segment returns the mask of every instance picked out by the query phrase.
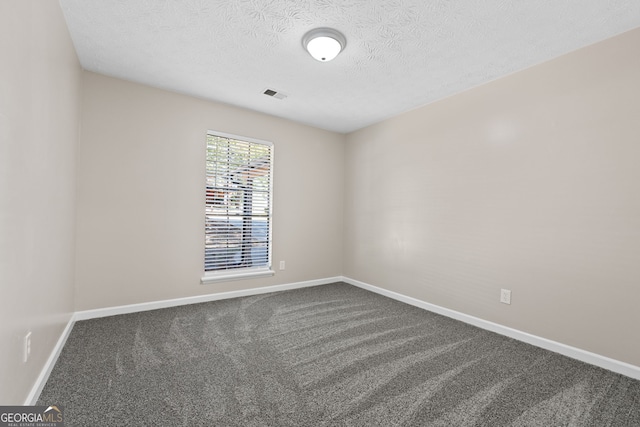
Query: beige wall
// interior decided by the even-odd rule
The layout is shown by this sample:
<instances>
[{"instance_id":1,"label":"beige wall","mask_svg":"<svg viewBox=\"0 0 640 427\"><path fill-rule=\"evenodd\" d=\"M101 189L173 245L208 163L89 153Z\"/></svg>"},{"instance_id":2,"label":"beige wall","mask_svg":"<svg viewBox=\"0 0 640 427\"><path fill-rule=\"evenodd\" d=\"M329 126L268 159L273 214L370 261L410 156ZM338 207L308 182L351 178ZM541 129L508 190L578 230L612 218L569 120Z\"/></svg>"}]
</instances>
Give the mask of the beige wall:
<instances>
[{"instance_id":1,"label":"beige wall","mask_svg":"<svg viewBox=\"0 0 640 427\"><path fill-rule=\"evenodd\" d=\"M640 324L640 79L640 30L634 31L410 112L348 135L346 154L344 275L448 308L640 366L640 342L633 334ZM512 305L499 304L500 288L512 289Z\"/></svg>"},{"instance_id":2,"label":"beige wall","mask_svg":"<svg viewBox=\"0 0 640 427\"><path fill-rule=\"evenodd\" d=\"M77 280L76 309L81 310L160 300L332 277L342 273L342 233L344 136L242 109L201 100L91 73L85 71L83 80L82 127L78 173ZM213 130L274 142L273 259L276 269L280 260L286 260L286 269L268 278L201 285L203 253L206 130Z\"/></svg>"},{"instance_id":3,"label":"beige wall","mask_svg":"<svg viewBox=\"0 0 640 427\"><path fill-rule=\"evenodd\" d=\"M79 116L80 68L57 1L0 1L0 327L0 405L23 404L73 311L75 195L75 179ZM22 363L22 342L27 331L32 331L32 355L27 363Z\"/></svg>"}]
</instances>

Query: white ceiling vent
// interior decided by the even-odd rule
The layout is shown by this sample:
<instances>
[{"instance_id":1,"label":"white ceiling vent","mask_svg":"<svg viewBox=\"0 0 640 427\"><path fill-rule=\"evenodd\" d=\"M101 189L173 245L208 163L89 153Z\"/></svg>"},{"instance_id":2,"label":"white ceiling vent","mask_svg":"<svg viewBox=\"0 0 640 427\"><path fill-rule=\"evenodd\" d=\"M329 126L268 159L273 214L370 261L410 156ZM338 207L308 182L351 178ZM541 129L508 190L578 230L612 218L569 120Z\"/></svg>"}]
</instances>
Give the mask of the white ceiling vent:
<instances>
[{"instance_id":1,"label":"white ceiling vent","mask_svg":"<svg viewBox=\"0 0 640 427\"><path fill-rule=\"evenodd\" d=\"M271 97L279 99L284 99L288 96L287 95L272 89L268 89L268 88L264 90L263 94L264 94Z\"/></svg>"}]
</instances>

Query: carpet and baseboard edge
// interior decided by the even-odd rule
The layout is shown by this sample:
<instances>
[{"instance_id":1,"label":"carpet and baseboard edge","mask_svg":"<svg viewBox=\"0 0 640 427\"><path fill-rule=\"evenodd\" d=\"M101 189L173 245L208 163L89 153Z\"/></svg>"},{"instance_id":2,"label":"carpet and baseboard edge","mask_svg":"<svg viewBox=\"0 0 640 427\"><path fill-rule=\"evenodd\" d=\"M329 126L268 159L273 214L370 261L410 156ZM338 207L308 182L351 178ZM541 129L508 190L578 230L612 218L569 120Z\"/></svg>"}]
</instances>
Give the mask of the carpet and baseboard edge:
<instances>
[{"instance_id":1,"label":"carpet and baseboard edge","mask_svg":"<svg viewBox=\"0 0 640 427\"><path fill-rule=\"evenodd\" d=\"M636 379L640 381L640 367L623 362L544 338L436 305L344 276L336 277L234 291L143 303L74 312L65 327L25 401L24 405L34 405L43 389L65 343L76 321L185 305L289 290L321 285L338 282L343 282L393 299L432 312L542 348L599 367Z\"/></svg>"},{"instance_id":2,"label":"carpet and baseboard edge","mask_svg":"<svg viewBox=\"0 0 640 427\"><path fill-rule=\"evenodd\" d=\"M344 282L417 307L493 332L578 360L596 366L639 380L640 380L640 367L623 362L594 353L508 327L433 304L408 296L371 285L360 281L344 277Z\"/></svg>"}]
</instances>

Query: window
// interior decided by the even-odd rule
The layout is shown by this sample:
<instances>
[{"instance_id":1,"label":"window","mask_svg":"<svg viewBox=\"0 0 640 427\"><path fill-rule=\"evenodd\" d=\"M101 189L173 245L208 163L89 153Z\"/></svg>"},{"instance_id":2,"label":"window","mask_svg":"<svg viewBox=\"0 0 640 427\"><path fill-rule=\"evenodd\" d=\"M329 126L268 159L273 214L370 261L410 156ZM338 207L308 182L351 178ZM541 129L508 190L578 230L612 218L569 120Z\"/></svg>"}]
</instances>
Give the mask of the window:
<instances>
[{"instance_id":1,"label":"window","mask_svg":"<svg viewBox=\"0 0 640 427\"><path fill-rule=\"evenodd\" d=\"M219 133L208 133L207 138L206 171L204 276L201 283L257 276L272 275L271 266L271 182L273 147L271 143Z\"/></svg>"}]
</instances>

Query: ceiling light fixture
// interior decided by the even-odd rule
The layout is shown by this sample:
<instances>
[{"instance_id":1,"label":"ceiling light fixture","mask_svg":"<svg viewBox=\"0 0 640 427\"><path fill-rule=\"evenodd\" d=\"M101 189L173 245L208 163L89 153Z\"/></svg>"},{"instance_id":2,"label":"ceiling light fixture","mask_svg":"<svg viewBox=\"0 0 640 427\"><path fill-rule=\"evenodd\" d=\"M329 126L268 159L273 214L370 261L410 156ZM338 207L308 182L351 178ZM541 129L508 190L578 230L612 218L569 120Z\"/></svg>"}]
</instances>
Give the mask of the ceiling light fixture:
<instances>
[{"instance_id":1,"label":"ceiling light fixture","mask_svg":"<svg viewBox=\"0 0 640 427\"><path fill-rule=\"evenodd\" d=\"M321 62L326 62L335 58L346 46L346 39L342 33L334 29L328 28L316 28L306 33L303 38L302 41L304 47L312 57Z\"/></svg>"}]
</instances>

